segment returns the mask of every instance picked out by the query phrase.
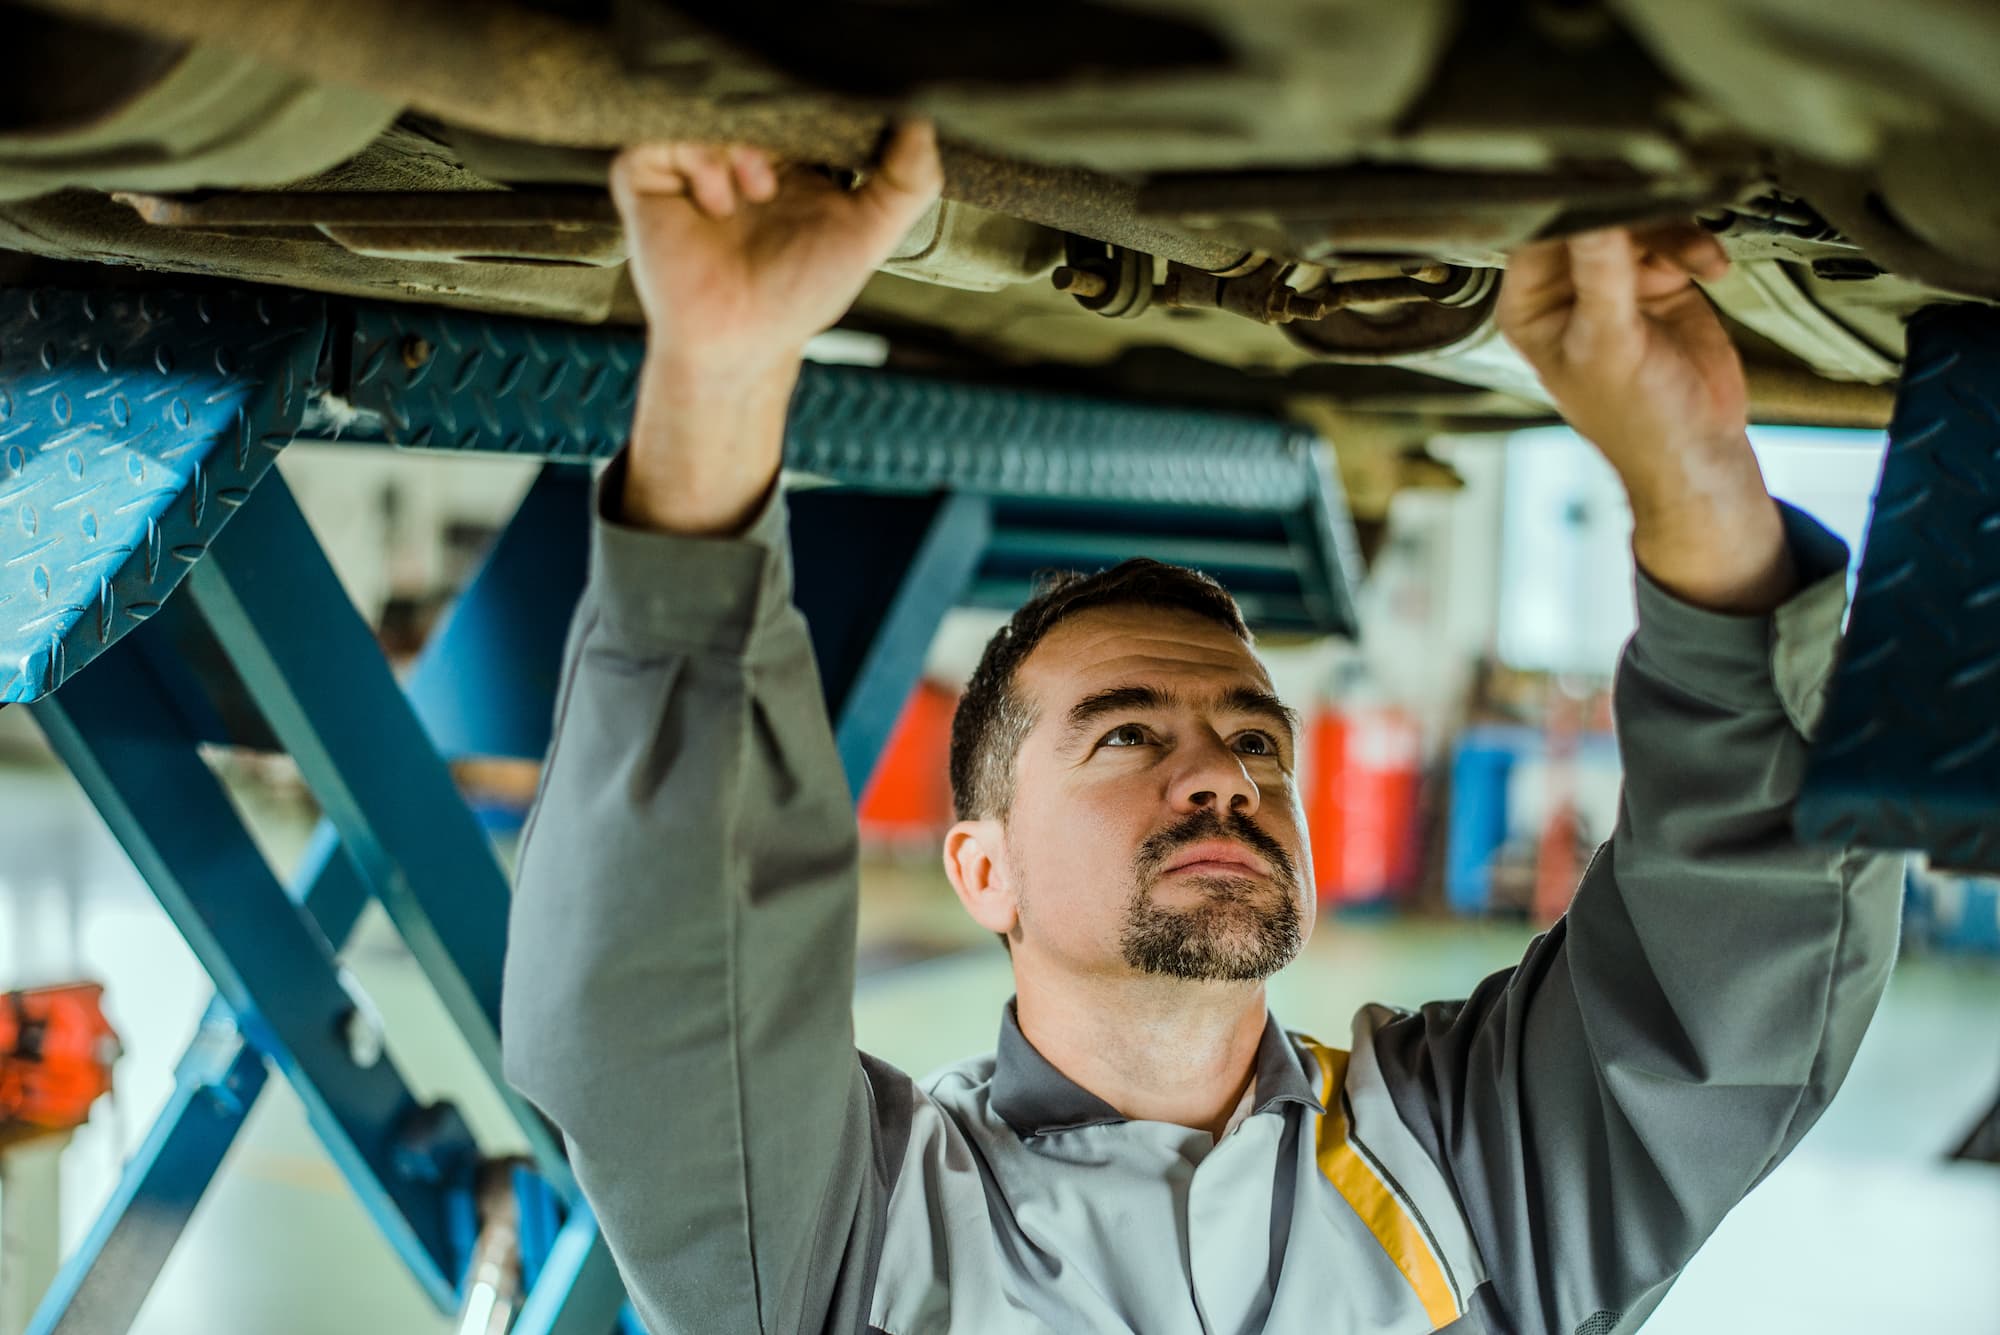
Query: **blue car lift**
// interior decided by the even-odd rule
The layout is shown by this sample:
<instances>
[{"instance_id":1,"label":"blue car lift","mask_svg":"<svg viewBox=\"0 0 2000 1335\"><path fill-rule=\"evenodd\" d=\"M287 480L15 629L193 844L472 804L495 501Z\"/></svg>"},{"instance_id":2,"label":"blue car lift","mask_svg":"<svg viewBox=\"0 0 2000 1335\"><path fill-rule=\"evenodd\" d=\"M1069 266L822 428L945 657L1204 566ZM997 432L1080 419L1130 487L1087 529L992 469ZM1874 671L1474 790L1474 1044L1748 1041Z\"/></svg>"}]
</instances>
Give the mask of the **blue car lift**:
<instances>
[{"instance_id":1,"label":"blue car lift","mask_svg":"<svg viewBox=\"0 0 2000 1335\"><path fill-rule=\"evenodd\" d=\"M35 1335L109 1335L127 1329L272 1070L290 1082L336 1166L427 1294L446 1312L464 1301L481 1149L451 1106L420 1101L388 1056L339 954L368 899L380 903L508 1109L528 1156L514 1171L525 1295L514 1330L602 1335L621 1319L623 1291L554 1133L503 1081L497 1019L508 887L493 850L453 785L447 762L461 756L540 757L546 747L563 632L585 577L589 462L612 456L628 429L641 346L639 335L226 287L202 291L0 291L0 703L26 703L209 973L217 994L178 1069L176 1091L29 1327ZM1260 626L1352 634L1347 513L1324 452L1307 432L1265 419L1140 406L848 368L808 366L792 405L787 468L837 485L795 488L789 504L799 586L851 787L863 788L943 613L958 603L1016 601L1033 569L1150 555L1204 566L1231 586ZM409 678L399 686L270 463L300 436L376 447L504 453L548 462ZM280 885L197 749L210 743L290 752L325 814L291 883Z\"/></svg>"},{"instance_id":2,"label":"blue car lift","mask_svg":"<svg viewBox=\"0 0 2000 1335\"><path fill-rule=\"evenodd\" d=\"M1821 841L1924 851L1937 869L2000 872L2000 309L1966 304L1932 306L1914 318L1840 665L1796 817L1802 834Z\"/></svg>"}]
</instances>

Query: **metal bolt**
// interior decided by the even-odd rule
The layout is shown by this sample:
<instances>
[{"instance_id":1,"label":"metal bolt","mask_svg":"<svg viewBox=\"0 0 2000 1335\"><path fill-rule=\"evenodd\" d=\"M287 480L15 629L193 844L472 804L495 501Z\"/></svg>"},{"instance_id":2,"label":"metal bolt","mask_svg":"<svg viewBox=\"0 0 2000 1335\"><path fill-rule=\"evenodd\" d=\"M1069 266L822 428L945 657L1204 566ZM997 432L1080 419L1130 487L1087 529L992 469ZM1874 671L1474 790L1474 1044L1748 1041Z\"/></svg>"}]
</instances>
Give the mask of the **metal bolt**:
<instances>
[{"instance_id":1,"label":"metal bolt","mask_svg":"<svg viewBox=\"0 0 2000 1335\"><path fill-rule=\"evenodd\" d=\"M1068 266L1060 266L1052 273L1052 281L1056 290L1085 299L1093 299L1103 296L1110 288L1110 282L1100 275Z\"/></svg>"},{"instance_id":2,"label":"metal bolt","mask_svg":"<svg viewBox=\"0 0 2000 1335\"><path fill-rule=\"evenodd\" d=\"M405 338L401 345L401 358L406 368L414 371L426 365L433 355L433 349L426 339L417 335L412 335Z\"/></svg>"},{"instance_id":3,"label":"metal bolt","mask_svg":"<svg viewBox=\"0 0 2000 1335\"><path fill-rule=\"evenodd\" d=\"M1284 302L1280 318L1285 321L1294 320L1318 320L1324 318L1327 313L1326 304L1320 299L1296 293L1288 294Z\"/></svg>"}]
</instances>

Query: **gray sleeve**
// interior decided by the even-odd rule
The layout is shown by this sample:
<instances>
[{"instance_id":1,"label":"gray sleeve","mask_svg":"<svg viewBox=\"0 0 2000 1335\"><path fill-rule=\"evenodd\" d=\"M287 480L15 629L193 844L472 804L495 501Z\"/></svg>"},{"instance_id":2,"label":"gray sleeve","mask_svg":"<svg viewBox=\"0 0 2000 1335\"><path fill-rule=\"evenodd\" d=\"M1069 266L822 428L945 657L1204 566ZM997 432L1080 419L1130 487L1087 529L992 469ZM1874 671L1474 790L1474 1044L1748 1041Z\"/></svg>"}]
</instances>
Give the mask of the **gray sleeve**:
<instances>
[{"instance_id":1,"label":"gray sleeve","mask_svg":"<svg viewBox=\"0 0 2000 1335\"><path fill-rule=\"evenodd\" d=\"M1618 828L1591 864L1568 913L1514 968L1486 980L1467 1001L1433 1004L1380 1026L1374 1043L1398 1111L1449 1178L1472 1229L1504 1325L1522 1332L1603 1335L1636 1328L1719 1221L1810 1129L1845 1075L1887 980L1898 937L1901 859L1797 844L1790 816L1835 651L1845 592L1843 545L1808 519L1788 511L1793 552L1810 583L1771 618L1725 616L1683 605L1641 577L1638 626L1616 673L1615 710L1625 778Z\"/></svg>"},{"instance_id":2,"label":"gray sleeve","mask_svg":"<svg viewBox=\"0 0 2000 1335\"><path fill-rule=\"evenodd\" d=\"M599 500L588 587L572 623L544 783L525 834L511 916L502 1016L507 1077L558 1126L638 1309L654 1332L851 1331L863 1326L887 1188L883 1131L874 1114L878 1085L896 1074L856 1056L852 1028L857 833L802 617L792 605L782 502L775 495L742 539L699 539L641 531L606 520Z\"/></svg>"}]
</instances>

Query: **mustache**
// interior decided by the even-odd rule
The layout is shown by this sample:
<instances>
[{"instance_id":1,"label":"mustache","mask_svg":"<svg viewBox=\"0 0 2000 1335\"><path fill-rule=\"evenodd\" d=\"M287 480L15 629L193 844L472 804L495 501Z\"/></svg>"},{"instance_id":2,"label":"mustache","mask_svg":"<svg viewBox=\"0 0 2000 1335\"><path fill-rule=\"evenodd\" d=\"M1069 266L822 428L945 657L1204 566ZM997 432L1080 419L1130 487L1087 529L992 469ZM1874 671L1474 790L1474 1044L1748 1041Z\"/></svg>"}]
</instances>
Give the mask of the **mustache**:
<instances>
[{"instance_id":1,"label":"mustache","mask_svg":"<svg viewBox=\"0 0 2000 1335\"><path fill-rule=\"evenodd\" d=\"M1241 812L1232 812L1226 817L1211 808L1201 808L1150 836L1139 847L1135 860L1142 879L1152 879L1181 849L1206 840L1231 839L1246 845L1262 857L1279 880L1288 886L1297 884L1297 872L1293 861L1279 842Z\"/></svg>"}]
</instances>

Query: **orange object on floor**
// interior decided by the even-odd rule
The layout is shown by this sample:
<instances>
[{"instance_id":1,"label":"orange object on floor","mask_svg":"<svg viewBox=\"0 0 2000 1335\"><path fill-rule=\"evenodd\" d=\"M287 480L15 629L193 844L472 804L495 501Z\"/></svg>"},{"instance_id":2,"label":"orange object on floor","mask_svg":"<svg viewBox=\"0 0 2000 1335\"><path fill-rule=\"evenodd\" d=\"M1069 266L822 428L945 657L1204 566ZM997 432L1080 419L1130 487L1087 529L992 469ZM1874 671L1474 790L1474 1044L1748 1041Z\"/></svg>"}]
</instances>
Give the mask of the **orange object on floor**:
<instances>
[{"instance_id":1,"label":"orange object on floor","mask_svg":"<svg viewBox=\"0 0 2000 1335\"><path fill-rule=\"evenodd\" d=\"M0 995L0 1130L66 1130L83 1124L96 1100L111 1089L113 1065L122 1051L118 1037L101 1011L102 986L92 982L10 992Z\"/></svg>"}]
</instances>

